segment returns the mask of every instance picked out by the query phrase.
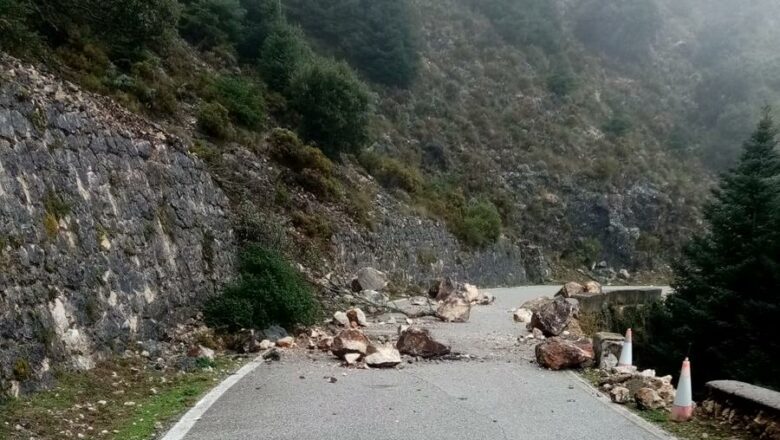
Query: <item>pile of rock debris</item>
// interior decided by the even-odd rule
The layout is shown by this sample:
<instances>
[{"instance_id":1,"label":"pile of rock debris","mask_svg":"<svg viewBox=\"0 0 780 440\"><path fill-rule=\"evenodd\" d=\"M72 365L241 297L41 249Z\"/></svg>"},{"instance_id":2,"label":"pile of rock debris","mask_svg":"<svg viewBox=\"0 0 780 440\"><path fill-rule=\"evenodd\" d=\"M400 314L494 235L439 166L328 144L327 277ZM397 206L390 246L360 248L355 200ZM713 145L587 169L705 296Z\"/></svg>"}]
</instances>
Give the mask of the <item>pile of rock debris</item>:
<instances>
[{"instance_id":1,"label":"pile of rock debris","mask_svg":"<svg viewBox=\"0 0 780 440\"><path fill-rule=\"evenodd\" d=\"M428 297L420 296L408 298L400 301L391 301L386 291L389 284L387 274L369 267L360 270L348 284L349 292L344 296L354 305L350 308L334 312L331 318L320 326L297 329L294 336L289 336L282 330L270 338L258 339L272 332L257 332L248 330L240 333L232 345L239 351L251 353L262 352L261 357L270 360L279 360L279 348L285 349L299 347L330 353L342 361L345 366L369 368L391 368L401 364L403 355L416 359L438 358L452 354L448 344L433 337L428 329L420 326L423 321L415 318L435 317L444 322L467 322L473 305L487 305L495 301L493 296L481 291L475 286L448 278L436 280L428 291ZM392 315L380 324L399 325L393 335L370 336L370 328L378 323L370 322L366 312L373 314L386 312Z\"/></svg>"},{"instance_id":2,"label":"pile of rock debris","mask_svg":"<svg viewBox=\"0 0 780 440\"><path fill-rule=\"evenodd\" d=\"M523 342L535 343L535 357L539 366L553 370L596 367L599 375L598 382L599 388L608 394L613 402L621 404L635 403L639 409L670 409L674 401L675 393L671 376L657 377L654 370L638 371L635 366L618 366L618 358L624 342L624 337L618 334L603 332L597 333L591 338L585 336L579 324L579 304L577 297L583 295L602 294L602 288L596 281L583 284L571 282L564 285L554 298L541 297L527 302L514 311L513 317L516 322L526 323L530 333L523 338Z\"/></svg>"}]
</instances>

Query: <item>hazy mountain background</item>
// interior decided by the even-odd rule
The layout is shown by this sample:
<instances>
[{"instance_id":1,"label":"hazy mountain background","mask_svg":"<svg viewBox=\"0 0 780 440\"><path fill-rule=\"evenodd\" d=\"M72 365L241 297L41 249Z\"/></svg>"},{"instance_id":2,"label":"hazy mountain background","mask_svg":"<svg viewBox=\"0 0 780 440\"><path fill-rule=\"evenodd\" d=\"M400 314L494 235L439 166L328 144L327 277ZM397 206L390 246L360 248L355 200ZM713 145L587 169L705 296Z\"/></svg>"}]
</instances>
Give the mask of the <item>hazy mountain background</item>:
<instances>
[{"instance_id":1,"label":"hazy mountain background","mask_svg":"<svg viewBox=\"0 0 780 440\"><path fill-rule=\"evenodd\" d=\"M207 161L215 178L232 197L245 226L258 211L288 228L283 233L332 259L340 231L373 231L379 208L377 194L386 194L401 204L394 208L442 222L461 242L465 252L488 248L500 239L539 246L555 271L606 262L637 271L661 269L699 222L699 208L715 173L729 167L763 106L780 101L779 5L773 1L701 0L210 0L98 1L0 0L0 46L164 124L171 132L189 139L192 152ZM241 164L270 160L288 170L282 175L259 177L271 194L255 189L257 175L241 171L234 158ZM371 183L361 187L361 175L371 175Z\"/></svg>"}]
</instances>

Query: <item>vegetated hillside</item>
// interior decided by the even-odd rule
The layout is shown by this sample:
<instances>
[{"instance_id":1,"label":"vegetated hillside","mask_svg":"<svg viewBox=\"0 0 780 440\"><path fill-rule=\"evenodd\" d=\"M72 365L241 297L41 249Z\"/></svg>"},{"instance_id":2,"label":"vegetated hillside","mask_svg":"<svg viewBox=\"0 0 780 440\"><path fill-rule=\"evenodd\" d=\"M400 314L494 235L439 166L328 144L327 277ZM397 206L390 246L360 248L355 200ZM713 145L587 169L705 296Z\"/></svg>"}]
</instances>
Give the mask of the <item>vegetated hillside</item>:
<instances>
[{"instance_id":1,"label":"vegetated hillside","mask_svg":"<svg viewBox=\"0 0 780 440\"><path fill-rule=\"evenodd\" d=\"M411 192L413 203L427 212L446 218L453 230L470 205L490 201L501 214L504 234L543 245L550 259L567 266L606 260L611 264L646 269L671 256L697 224L699 203L707 196L712 172L728 167L762 107L780 98L778 58L773 49L780 40L780 33L774 23L778 6L773 2L756 2L744 8L732 1L721 2L630 0L578 0L551 2L543 0L431 1L413 1L412 19L421 56L416 80L407 87L378 88L380 97L373 153L399 159L425 176L426 185ZM339 21L344 2L286 1L291 16L321 47L336 47L333 53L350 58L343 48L353 37L353 20Z\"/></svg>"},{"instance_id":2,"label":"vegetated hillside","mask_svg":"<svg viewBox=\"0 0 780 440\"><path fill-rule=\"evenodd\" d=\"M194 0L139 2L68 0L64 8L48 0L1 0L0 47L164 123L172 131L191 140L192 152L202 158L233 201L240 239L282 247L308 267L347 269L371 261L421 276L440 262L469 274L503 254L540 262L539 252L557 268L572 268L605 260L612 266L640 271L661 267L697 223L699 202L706 196L711 170L726 165L760 107L776 98L778 87L771 50L778 34L771 22L776 6L766 0L732 12L734 1L598 0L456 0L434 1ZM427 225L419 236L396 237L408 222ZM538 279L548 272L544 264L534 264ZM451 235L433 232L441 220ZM460 240L460 250L452 250L452 236Z\"/></svg>"}]
</instances>

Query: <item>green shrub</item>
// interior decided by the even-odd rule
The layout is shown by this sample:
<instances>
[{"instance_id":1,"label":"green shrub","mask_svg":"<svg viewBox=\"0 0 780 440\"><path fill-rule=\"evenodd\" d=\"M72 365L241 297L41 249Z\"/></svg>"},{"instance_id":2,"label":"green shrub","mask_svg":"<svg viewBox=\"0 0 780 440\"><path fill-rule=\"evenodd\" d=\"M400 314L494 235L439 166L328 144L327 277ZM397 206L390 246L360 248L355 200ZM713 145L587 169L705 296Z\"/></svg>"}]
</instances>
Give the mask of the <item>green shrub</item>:
<instances>
[{"instance_id":1,"label":"green shrub","mask_svg":"<svg viewBox=\"0 0 780 440\"><path fill-rule=\"evenodd\" d=\"M349 190L345 196L344 207L345 211L354 221L370 230L374 228L374 219L371 212L373 208L374 193L370 188L360 187L354 187Z\"/></svg>"},{"instance_id":2,"label":"green shrub","mask_svg":"<svg viewBox=\"0 0 780 440\"><path fill-rule=\"evenodd\" d=\"M198 114L197 121L199 129L205 133L219 139L227 139L234 133L230 121L229 112L225 107L218 103L206 103L201 105Z\"/></svg>"},{"instance_id":3,"label":"green shrub","mask_svg":"<svg viewBox=\"0 0 780 440\"><path fill-rule=\"evenodd\" d=\"M311 193L324 197L333 197L339 193L339 186L333 175L333 164L319 149L303 144L295 134L287 130L277 128L272 131L268 138L271 159L286 167L292 172L295 182Z\"/></svg>"},{"instance_id":4,"label":"green shrub","mask_svg":"<svg viewBox=\"0 0 780 440\"><path fill-rule=\"evenodd\" d=\"M318 0L290 0L284 3L291 19L301 24L310 35L327 47L333 48L336 55L343 58L373 81L388 85L406 87L415 79L419 64L417 27L419 27L409 0L337 0L325 2Z\"/></svg>"},{"instance_id":5,"label":"green shrub","mask_svg":"<svg viewBox=\"0 0 780 440\"><path fill-rule=\"evenodd\" d=\"M238 269L240 275L238 281L229 286L220 294L207 302L204 309L206 321L209 325L231 331L247 328L261 329L273 324L277 324L289 329L298 324L307 325L313 324L320 317L320 307L311 287L303 278L283 257L269 250L253 245L240 254Z\"/></svg>"},{"instance_id":6,"label":"green shrub","mask_svg":"<svg viewBox=\"0 0 780 440\"><path fill-rule=\"evenodd\" d=\"M317 214L311 214L299 211L295 211L292 216L292 222L294 226L308 237L322 244L327 244L333 234L333 225L324 217Z\"/></svg>"},{"instance_id":7,"label":"green shrub","mask_svg":"<svg viewBox=\"0 0 780 440\"><path fill-rule=\"evenodd\" d=\"M630 119L623 115L611 117L607 123L602 126L602 130L607 134L616 137L622 137L630 131L632 127L632 123Z\"/></svg>"},{"instance_id":8,"label":"green shrub","mask_svg":"<svg viewBox=\"0 0 780 440\"><path fill-rule=\"evenodd\" d=\"M320 150L306 145L300 140L296 134L286 129L277 128L272 130L268 137L271 158L279 163L296 171L300 171L307 168L315 170L325 175L330 176L333 170L333 164Z\"/></svg>"},{"instance_id":9,"label":"green shrub","mask_svg":"<svg viewBox=\"0 0 780 440\"><path fill-rule=\"evenodd\" d=\"M14 361L13 374L14 378L19 381L24 381L30 379L32 376L32 370L27 360L22 358L17 358L15 362Z\"/></svg>"},{"instance_id":10,"label":"green shrub","mask_svg":"<svg viewBox=\"0 0 780 440\"><path fill-rule=\"evenodd\" d=\"M322 60L307 65L294 76L291 87L291 105L302 118L300 131L305 139L314 143L330 157L336 157L340 152L357 153L368 138L369 93L366 87L346 64L329 60Z\"/></svg>"},{"instance_id":11,"label":"green shrub","mask_svg":"<svg viewBox=\"0 0 780 440\"><path fill-rule=\"evenodd\" d=\"M590 237L577 240L575 255L578 257L576 263L589 266L597 262L601 258L603 247L600 241L595 238Z\"/></svg>"},{"instance_id":12,"label":"green shrub","mask_svg":"<svg viewBox=\"0 0 780 440\"><path fill-rule=\"evenodd\" d=\"M546 80L546 84L549 91L558 96L562 97L571 93L576 88L576 79L573 73L564 69L555 72L549 75Z\"/></svg>"},{"instance_id":13,"label":"green shrub","mask_svg":"<svg viewBox=\"0 0 780 440\"><path fill-rule=\"evenodd\" d=\"M237 46L237 50L241 58L248 62L254 62L259 58L261 49L264 42L271 32L271 29L284 22L281 4L278 0L240 0L242 8L246 11L244 19L244 29L241 40Z\"/></svg>"},{"instance_id":14,"label":"green shrub","mask_svg":"<svg viewBox=\"0 0 780 440\"><path fill-rule=\"evenodd\" d=\"M178 108L178 102L176 98L175 91L176 86L162 67L154 60L146 60L146 61L135 63L131 69L132 75L132 79L129 91L149 110L158 114L165 114L170 115L175 114Z\"/></svg>"},{"instance_id":15,"label":"green shrub","mask_svg":"<svg viewBox=\"0 0 780 440\"><path fill-rule=\"evenodd\" d=\"M248 79L237 76L223 76L216 82L215 87L218 101L229 111L231 118L237 123L249 129L256 129L261 127L265 118L265 106L262 91L258 86Z\"/></svg>"},{"instance_id":16,"label":"green shrub","mask_svg":"<svg viewBox=\"0 0 780 440\"><path fill-rule=\"evenodd\" d=\"M417 169L407 165L396 159L368 152L366 152L360 155L359 160L361 164L383 187L394 189L401 189L410 193L414 193L420 191L423 185L423 178Z\"/></svg>"},{"instance_id":17,"label":"green shrub","mask_svg":"<svg viewBox=\"0 0 780 440\"><path fill-rule=\"evenodd\" d=\"M464 209L461 217L453 219L453 231L458 238L466 245L477 248L482 248L487 246L496 242L500 235L502 224L500 215L496 207L490 201L484 200L477 200L472 202Z\"/></svg>"},{"instance_id":18,"label":"green shrub","mask_svg":"<svg viewBox=\"0 0 780 440\"><path fill-rule=\"evenodd\" d=\"M312 60L313 54L306 41L301 30L285 24L279 24L273 28L270 34L265 40L260 51L259 67L265 81L269 86L273 90L286 95L289 93L291 82L296 73Z\"/></svg>"}]
</instances>

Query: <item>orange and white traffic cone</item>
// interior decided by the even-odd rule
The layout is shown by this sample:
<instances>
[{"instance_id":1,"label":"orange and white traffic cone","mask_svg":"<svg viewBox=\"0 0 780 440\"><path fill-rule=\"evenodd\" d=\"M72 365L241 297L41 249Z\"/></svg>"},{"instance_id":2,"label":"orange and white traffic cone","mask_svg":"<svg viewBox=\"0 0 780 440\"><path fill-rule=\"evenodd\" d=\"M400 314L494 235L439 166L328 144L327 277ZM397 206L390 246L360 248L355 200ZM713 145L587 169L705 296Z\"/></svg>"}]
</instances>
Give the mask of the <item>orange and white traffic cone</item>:
<instances>
[{"instance_id":1,"label":"orange and white traffic cone","mask_svg":"<svg viewBox=\"0 0 780 440\"><path fill-rule=\"evenodd\" d=\"M673 407L671 411L670 420L681 422L689 421L693 416L694 406L692 398L692 390L690 366L690 362L688 358L683 361L674 402Z\"/></svg>"},{"instance_id":2,"label":"orange and white traffic cone","mask_svg":"<svg viewBox=\"0 0 780 440\"><path fill-rule=\"evenodd\" d=\"M633 365L633 360L632 337L632 330L629 328L626 333L625 340L623 346L621 350L620 357L618 362L618 366L622 366L624 367Z\"/></svg>"}]
</instances>

